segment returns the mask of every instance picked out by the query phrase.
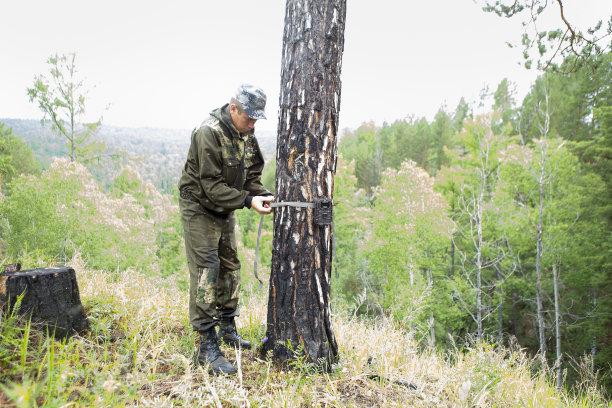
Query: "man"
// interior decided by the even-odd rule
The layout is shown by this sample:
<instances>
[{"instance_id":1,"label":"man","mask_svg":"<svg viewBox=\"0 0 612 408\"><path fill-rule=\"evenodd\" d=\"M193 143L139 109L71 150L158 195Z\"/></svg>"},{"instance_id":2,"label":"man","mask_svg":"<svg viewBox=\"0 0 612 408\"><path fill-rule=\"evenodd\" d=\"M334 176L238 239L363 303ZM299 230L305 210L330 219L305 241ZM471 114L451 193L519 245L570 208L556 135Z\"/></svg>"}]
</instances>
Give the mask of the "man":
<instances>
[{"instance_id":1,"label":"man","mask_svg":"<svg viewBox=\"0 0 612 408\"><path fill-rule=\"evenodd\" d=\"M271 210L269 203L273 201L272 194L265 189L260 181L264 161L254 134L254 124L259 119L265 119L266 96L263 91L250 85L245 84L240 86L230 102L210 113L210 117L192 132L190 149L178 186L180 193L179 205L185 236L185 243L190 276L190 290L189 313L191 325L201 335L197 361L203 365L210 364L214 373L234 374L236 370L220 351L215 326L219 325L219 335L229 345L248 349L252 345L237 334L234 318L238 315L238 301L240 289L240 263L238 259L234 232L236 221L234 210L245 207L252 208L260 214L269 214Z\"/></svg>"}]
</instances>

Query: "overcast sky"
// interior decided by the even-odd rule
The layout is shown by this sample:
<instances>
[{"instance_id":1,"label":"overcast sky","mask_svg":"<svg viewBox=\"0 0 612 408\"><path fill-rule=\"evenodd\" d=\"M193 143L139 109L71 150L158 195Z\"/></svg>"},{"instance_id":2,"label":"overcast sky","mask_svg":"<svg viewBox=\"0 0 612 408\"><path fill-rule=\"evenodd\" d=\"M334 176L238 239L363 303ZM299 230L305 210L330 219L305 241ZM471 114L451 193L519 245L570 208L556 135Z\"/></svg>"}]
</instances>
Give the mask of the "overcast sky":
<instances>
[{"instance_id":1,"label":"overcast sky","mask_svg":"<svg viewBox=\"0 0 612 408\"><path fill-rule=\"evenodd\" d=\"M109 109L104 114L104 123L108 125L189 129L201 122L209 111L227 101L239 83L249 82L263 88L268 95L267 121L259 121L256 128L276 132L280 81L281 53L285 0L233 1L81 0L1 0L0 7L0 118L41 118L42 114L28 99L26 89L32 86L35 75L49 71L46 62L49 55L75 52L77 68L90 89L88 104L90 112L98 114L110 103ZM348 0L342 73L340 128L357 128L362 122L373 121L378 125L413 114L431 119L442 105L453 112L461 96L473 102L485 85L493 89L505 77L516 83L519 100L526 93L538 73L520 67L521 49L509 49L504 43L519 40L522 28L519 22L484 13L472 0L441 0L419 1L393 0ZM612 0L565 0L566 16L583 27L612 15Z\"/></svg>"}]
</instances>

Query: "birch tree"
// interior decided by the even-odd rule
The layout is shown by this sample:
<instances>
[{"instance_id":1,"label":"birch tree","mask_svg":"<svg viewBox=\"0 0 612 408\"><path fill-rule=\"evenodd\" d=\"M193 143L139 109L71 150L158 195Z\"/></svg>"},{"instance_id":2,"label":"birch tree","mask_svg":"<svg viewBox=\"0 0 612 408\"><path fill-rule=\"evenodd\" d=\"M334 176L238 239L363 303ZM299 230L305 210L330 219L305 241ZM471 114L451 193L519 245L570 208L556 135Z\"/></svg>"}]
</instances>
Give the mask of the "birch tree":
<instances>
[{"instance_id":1,"label":"birch tree","mask_svg":"<svg viewBox=\"0 0 612 408\"><path fill-rule=\"evenodd\" d=\"M381 185L375 191L375 205L372 212L373 233L366 252L371 272L377 279L379 301L382 307L406 325L420 329L420 323L425 322L422 332L432 346L435 342L433 306L438 300L434 294L434 272L440 272L441 266L445 267L445 255L446 245L454 227L448 216L447 205L443 196L433 190L434 179L412 161L405 161L398 170L390 169L384 172Z\"/></svg>"},{"instance_id":2,"label":"birch tree","mask_svg":"<svg viewBox=\"0 0 612 408\"><path fill-rule=\"evenodd\" d=\"M456 238L457 251L461 260L461 270L464 278L469 285L472 296L459 298L475 323L478 342L484 341L484 322L495 309L501 307L501 301L496 308L493 304L489 288L502 284L500 264L507 254L507 242L504 232L496 228L498 217L493 198L494 190L498 179L499 155L502 149L512 140L495 134L492 126L496 119L497 114L486 114L466 121L464 128L459 138L465 150L466 155L457 155L456 159L462 163L463 181L457 201L456 217L457 229ZM493 280L491 270L496 270L497 279ZM458 287L457 294L462 291Z\"/></svg>"},{"instance_id":3,"label":"birch tree","mask_svg":"<svg viewBox=\"0 0 612 408\"><path fill-rule=\"evenodd\" d=\"M585 319L570 311L575 307L572 302L562 303L564 288L562 265L576 265L576 259L582 256L573 241L581 241L586 238L579 231L587 227L581 223L585 210L594 200L595 189L591 188L593 175L581 174L578 158L570 153L566 146L566 142L552 135L550 129L550 107L547 91L536 113L541 137L528 145L513 145L504 154L500 191L501 198L516 204L516 219L513 229L520 232L524 238L514 237L525 241L516 245L534 254L535 294L538 350L542 356L546 357L548 342L547 328L552 323L554 343L556 380L558 388L562 387L562 327L566 324L565 317L572 316L573 321ZM526 263L531 261L524 256Z\"/></svg>"}]
</instances>

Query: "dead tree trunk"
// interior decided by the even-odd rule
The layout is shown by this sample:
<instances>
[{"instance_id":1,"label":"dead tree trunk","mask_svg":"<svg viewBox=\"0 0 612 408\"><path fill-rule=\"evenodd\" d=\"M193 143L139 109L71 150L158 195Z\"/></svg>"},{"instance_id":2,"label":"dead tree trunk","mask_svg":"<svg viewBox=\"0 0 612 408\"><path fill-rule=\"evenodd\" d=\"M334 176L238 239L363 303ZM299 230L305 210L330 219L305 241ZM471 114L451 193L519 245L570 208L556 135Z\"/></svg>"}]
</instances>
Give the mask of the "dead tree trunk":
<instances>
[{"instance_id":1,"label":"dead tree trunk","mask_svg":"<svg viewBox=\"0 0 612 408\"><path fill-rule=\"evenodd\" d=\"M562 368L562 358L561 335L560 327L561 327L560 303L559 298L559 274L557 273L556 260L553 259L552 266L553 277L554 299L555 321L555 342L556 360L555 364L556 378L556 383L557 389L562 390L563 383Z\"/></svg>"},{"instance_id":2,"label":"dead tree trunk","mask_svg":"<svg viewBox=\"0 0 612 408\"><path fill-rule=\"evenodd\" d=\"M79 332L89 327L80 298L76 277L74 269L67 267L38 269L0 273L0 306L5 311L10 313L14 308L19 296L23 295L18 313L31 319L33 325L47 330L57 338L64 338L75 332Z\"/></svg>"},{"instance_id":3,"label":"dead tree trunk","mask_svg":"<svg viewBox=\"0 0 612 408\"><path fill-rule=\"evenodd\" d=\"M503 296L501 284L502 284L502 277L500 265L497 262L494 266L496 271L495 282L496 292L499 298L498 311L498 316L497 329L498 333L497 338L497 342L500 347L503 343Z\"/></svg>"},{"instance_id":4,"label":"dead tree trunk","mask_svg":"<svg viewBox=\"0 0 612 408\"><path fill-rule=\"evenodd\" d=\"M332 199L337 153L337 134L340 99L340 75L344 38L346 0L287 0L283 46L279 119L277 143L276 202L293 202L312 203L320 198ZM313 209L290 206L280 206L275 209L273 249L267 323L267 338L263 352L271 351L275 360L285 362L301 355L311 362L328 369L337 359L338 350L331 324L330 293L330 282L332 262L332 229L330 225L319 225L315 222Z\"/></svg>"}]
</instances>

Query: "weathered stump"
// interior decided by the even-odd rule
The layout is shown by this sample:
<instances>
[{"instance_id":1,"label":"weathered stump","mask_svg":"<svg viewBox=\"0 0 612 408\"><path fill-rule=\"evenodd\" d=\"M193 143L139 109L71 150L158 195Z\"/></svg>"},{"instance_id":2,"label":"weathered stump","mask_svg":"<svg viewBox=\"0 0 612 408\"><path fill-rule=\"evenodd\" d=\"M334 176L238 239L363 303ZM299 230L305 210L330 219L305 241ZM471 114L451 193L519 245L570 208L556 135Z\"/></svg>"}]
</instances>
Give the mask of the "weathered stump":
<instances>
[{"instance_id":1,"label":"weathered stump","mask_svg":"<svg viewBox=\"0 0 612 408\"><path fill-rule=\"evenodd\" d=\"M42 328L47 328L50 334L54 334L56 338L64 338L76 332L80 332L90 327L81 302L75 271L69 267L58 267L56 268L46 268L0 273L0 306L6 313L11 313L14 308L19 296L24 294L17 314L30 318L33 324Z\"/></svg>"}]
</instances>

